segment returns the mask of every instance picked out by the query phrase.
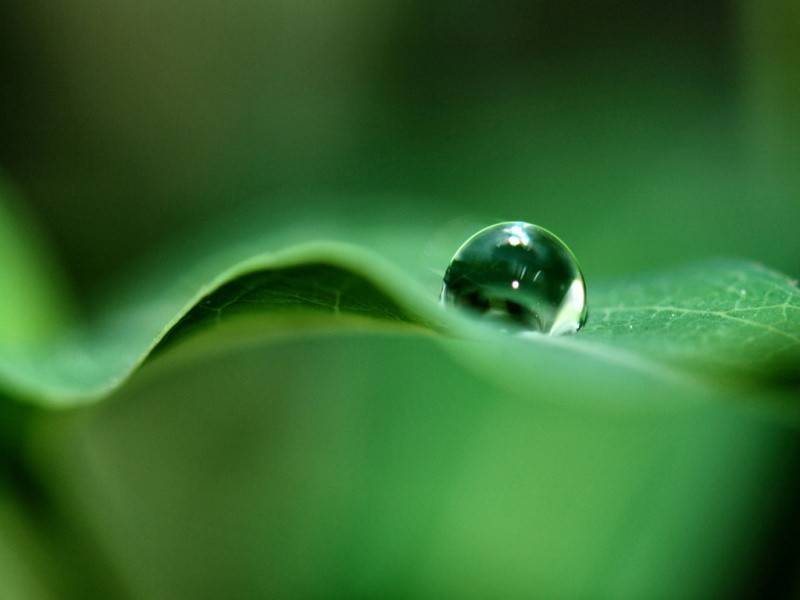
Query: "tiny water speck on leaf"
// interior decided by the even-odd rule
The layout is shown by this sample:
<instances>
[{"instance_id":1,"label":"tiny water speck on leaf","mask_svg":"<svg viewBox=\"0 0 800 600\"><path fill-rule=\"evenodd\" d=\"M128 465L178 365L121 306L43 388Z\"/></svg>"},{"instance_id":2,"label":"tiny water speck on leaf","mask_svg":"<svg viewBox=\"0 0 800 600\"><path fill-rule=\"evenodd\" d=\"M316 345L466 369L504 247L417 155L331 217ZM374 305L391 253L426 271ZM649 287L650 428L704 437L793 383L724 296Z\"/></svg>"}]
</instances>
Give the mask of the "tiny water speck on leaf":
<instances>
[{"instance_id":1,"label":"tiny water speck on leaf","mask_svg":"<svg viewBox=\"0 0 800 600\"><path fill-rule=\"evenodd\" d=\"M471 237L456 251L445 273L441 299L444 304L457 306L497 322L501 328L513 331L534 331L556 335L577 332L584 324L587 316L586 285L578 263L571 251L558 237L542 227L521 221L499 223L482 229Z\"/></svg>"}]
</instances>

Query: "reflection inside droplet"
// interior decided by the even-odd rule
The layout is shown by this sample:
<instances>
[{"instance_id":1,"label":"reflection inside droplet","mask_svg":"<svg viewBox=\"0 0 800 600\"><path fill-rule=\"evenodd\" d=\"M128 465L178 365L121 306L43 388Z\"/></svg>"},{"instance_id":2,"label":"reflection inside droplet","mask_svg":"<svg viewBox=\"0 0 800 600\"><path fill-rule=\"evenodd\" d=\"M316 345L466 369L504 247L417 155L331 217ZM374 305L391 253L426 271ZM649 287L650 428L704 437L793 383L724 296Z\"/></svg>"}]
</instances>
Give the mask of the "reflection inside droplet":
<instances>
[{"instance_id":1,"label":"reflection inside droplet","mask_svg":"<svg viewBox=\"0 0 800 600\"><path fill-rule=\"evenodd\" d=\"M546 229L524 222L503 222L483 229L471 237L457 250L445 274L441 297L443 303L460 307L498 322L504 328L542 332L556 335L576 332L584 323L587 315L585 282L575 257L563 242Z\"/></svg>"}]
</instances>

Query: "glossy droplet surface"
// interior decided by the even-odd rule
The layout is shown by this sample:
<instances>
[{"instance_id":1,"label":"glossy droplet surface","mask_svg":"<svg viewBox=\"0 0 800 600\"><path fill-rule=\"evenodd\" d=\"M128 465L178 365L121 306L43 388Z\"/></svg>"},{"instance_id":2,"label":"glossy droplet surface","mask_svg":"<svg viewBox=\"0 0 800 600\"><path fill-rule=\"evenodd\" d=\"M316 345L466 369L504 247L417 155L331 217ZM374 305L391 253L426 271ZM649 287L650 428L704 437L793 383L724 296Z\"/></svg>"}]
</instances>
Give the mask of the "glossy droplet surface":
<instances>
[{"instance_id":1,"label":"glossy droplet surface","mask_svg":"<svg viewBox=\"0 0 800 600\"><path fill-rule=\"evenodd\" d=\"M441 299L444 304L459 306L498 322L504 329L536 331L555 335L576 332L585 322L587 313L585 281L577 261L567 246L553 234L544 228L525 222L504 222L482 229L467 240L455 253L445 273Z\"/></svg>"}]
</instances>

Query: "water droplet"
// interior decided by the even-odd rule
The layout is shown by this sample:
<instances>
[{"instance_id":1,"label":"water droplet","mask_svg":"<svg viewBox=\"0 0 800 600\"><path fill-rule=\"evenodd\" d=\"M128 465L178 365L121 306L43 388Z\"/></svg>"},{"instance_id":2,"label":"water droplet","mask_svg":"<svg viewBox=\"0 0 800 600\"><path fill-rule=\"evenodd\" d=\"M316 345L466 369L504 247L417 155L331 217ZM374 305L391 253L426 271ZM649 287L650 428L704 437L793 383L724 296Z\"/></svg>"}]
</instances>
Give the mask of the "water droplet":
<instances>
[{"instance_id":1,"label":"water droplet","mask_svg":"<svg viewBox=\"0 0 800 600\"><path fill-rule=\"evenodd\" d=\"M455 253L445 274L441 297L442 303L463 307L502 324L504 328L538 331L555 335L576 332L584 323L587 315L585 282L577 261L566 245L552 233L541 227L523 222L502 222L480 230L466 241Z\"/></svg>"}]
</instances>

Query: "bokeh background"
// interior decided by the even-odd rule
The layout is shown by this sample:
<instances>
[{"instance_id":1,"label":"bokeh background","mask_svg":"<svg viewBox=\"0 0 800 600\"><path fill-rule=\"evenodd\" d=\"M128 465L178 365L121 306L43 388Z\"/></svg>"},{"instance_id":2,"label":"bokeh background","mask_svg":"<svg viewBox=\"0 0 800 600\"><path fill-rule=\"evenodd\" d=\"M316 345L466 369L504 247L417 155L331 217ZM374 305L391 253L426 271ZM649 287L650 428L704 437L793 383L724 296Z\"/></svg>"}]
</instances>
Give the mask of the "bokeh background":
<instances>
[{"instance_id":1,"label":"bokeh background","mask_svg":"<svg viewBox=\"0 0 800 600\"><path fill-rule=\"evenodd\" d=\"M245 223L256 213L267 231L271 218L397 219L398 230L420 218L445 228L519 218L545 225L571 244L589 280L653 270L716 255L752 258L796 277L800 273L800 3L793 0L630 1L249 0L177 2L158 0L0 0L0 168L16 206L37 228L79 310L90 314L107 289L176 242L220 223ZM57 590L74 597L253 597L269 593L314 596L336 587L357 596L492 592L504 588L523 597L532 587L547 596L728 595L798 594L798 437L794 431L714 410L669 419L566 409L502 391L424 343L354 338L243 349L200 361L158 361L100 408L40 422L33 476L26 458L4 461L0 521L16 542L0 546L0 581L32 598ZM518 528L541 533L532 544L515 537Z\"/></svg>"},{"instance_id":2,"label":"bokeh background","mask_svg":"<svg viewBox=\"0 0 800 600\"><path fill-rule=\"evenodd\" d=\"M113 272L205 222L254 207L285 207L306 214L324 204L342 216L402 206L409 215L437 206L445 217L526 218L555 230L572 245L588 271L602 276L721 254L757 259L790 273L800 273L800 206L797 159L800 154L800 8L790 0L764 2L538 1L485 2L384 0L191 2L39 2L4 0L1 11L0 161L57 248L78 289L95 286Z\"/></svg>"}]
</instances>

